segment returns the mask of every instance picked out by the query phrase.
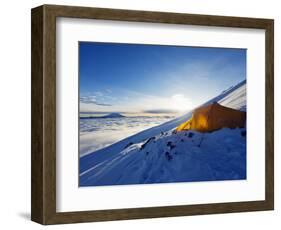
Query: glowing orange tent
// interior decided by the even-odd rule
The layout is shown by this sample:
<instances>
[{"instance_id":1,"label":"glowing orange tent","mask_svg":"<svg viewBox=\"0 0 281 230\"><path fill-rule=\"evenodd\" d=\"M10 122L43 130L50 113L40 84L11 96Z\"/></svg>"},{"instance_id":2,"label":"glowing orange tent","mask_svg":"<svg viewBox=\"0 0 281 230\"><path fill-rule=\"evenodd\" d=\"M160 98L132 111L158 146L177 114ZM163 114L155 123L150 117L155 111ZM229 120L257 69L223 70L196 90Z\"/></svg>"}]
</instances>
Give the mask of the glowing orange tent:
<instances>
[{"instance_id":1,"label":"glowing orange tent","mask_svg":"<svg viewBox=\"0 0 281 230\"><path fill-rule=\"evenodd\" d=\"M233 128L239 127L241 128L245 126L246 118L246 112L241 111L226 107L222 106L215 102L215 103L195 109L191 118L177 127L176 131L190 130L194 130L202 132L208 132L220 129L224 127Z\"/></svg>"}]
</instances>

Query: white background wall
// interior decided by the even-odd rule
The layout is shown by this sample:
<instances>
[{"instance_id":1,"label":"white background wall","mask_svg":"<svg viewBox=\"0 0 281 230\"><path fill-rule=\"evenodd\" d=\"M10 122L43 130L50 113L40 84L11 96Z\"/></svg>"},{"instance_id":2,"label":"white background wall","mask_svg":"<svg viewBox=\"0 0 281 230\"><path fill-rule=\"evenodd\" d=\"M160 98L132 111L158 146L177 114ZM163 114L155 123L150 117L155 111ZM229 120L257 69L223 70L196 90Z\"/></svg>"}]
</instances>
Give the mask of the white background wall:
<instances>
[{"instance_id":1,"label":"white background wall","mask_svg":"<svg viewBox=\"0 0 281 230\"><path fill-rule=\"evenodd\" d=\"M123 0L109 0L105 1L87 0L68 1L64 0L44 0L22 1L10 0L1 2L0 11L0 64L0 105L1 109L0 116L0 144L1 148L0 155L0 229L40 229L44 227L29 221L30 215L30 9L41 4L61 4L144 10L165 11L205 14L271 18L275 19L275 126L275 181L276 185L275 190L276 198L275 211L228 214L200 216L139 220L121 221L97 223L50 226L49 229L60 229L64 228L73 229L109 229L113 228L132 229L146 229L151 228L172 229L176 228L203 229L260 229L277 229L281 216L281 201L279 196L281 187L279 176L281 172L280 155L280 133L281 129L280 122L280 102L281 94L278 88L281 82L279 77L281 69L279 65L280 61L281 19L279 1L275 0L254 1L236 0L227 1L223 0L203 1L205 0L141 0L137 1Z\"/></svg>"}]
</instances>

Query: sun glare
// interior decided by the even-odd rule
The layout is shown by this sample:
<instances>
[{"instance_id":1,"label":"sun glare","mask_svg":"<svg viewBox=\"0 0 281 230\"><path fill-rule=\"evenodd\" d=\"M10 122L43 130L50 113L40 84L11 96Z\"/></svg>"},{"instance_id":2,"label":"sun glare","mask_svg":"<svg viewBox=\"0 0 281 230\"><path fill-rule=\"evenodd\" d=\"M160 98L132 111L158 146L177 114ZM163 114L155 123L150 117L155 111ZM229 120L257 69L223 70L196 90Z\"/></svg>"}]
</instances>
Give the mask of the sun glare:
<instances>
[{"instance_id":1,"label":"sun glare","mask_svg":"<svg viewBox=\"0 0 281 230\"><path fill-rule=\"evenodd\" d=\"M186 97L182 94L176 94L172 96L172 100L174 109L181 111L185 111L191 109L192 107L192 103L190 99Z\"/></svg>"}]
</instances>

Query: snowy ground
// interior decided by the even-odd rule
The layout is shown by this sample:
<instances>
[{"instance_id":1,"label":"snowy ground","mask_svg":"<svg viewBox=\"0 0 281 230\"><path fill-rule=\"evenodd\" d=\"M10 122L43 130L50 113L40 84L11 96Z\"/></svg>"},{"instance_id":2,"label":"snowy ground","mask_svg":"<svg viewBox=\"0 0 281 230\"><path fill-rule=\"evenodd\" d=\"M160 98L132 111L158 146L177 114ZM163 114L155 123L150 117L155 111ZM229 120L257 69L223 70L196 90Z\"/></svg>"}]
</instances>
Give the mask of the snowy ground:
<instances>
[{"instance_id":1,"label":"snowy ground","mask_svg":"<svg viewBox=\"0 0 281 230\"><path fill-rule=\"evenodd\" d=\"M167 133L137 144L132 144L119 153L110 157L106 160L96 161L100 162L81 175L80 185L101 185L124 184L138 184L153 183L176 182L201 181L236 179L246 179L246 145L245 136L243 136L243 129L237 129L233 130L227 129L222 130L206 134L190 131L177 133L178 134ZM199 145L202 139L201 145Z\"/></svg>"},{"instance_id":2,"label":"snowy ground","mask_svg":"<svg viewBox=\"0 0 281 230\"><path fill-rule=\"evenodd\" d=\"M230 129L226 128L210 133L202 133L191 131L175 133L173 131L177 126L191 117L192 111L187 114L158 126L143 131L104 148L89 154L80 158L80 186L119 185L130 184L158 183L221 180L225 180L246 179L246 129ZM246 82L244 81L222 93L204 104L205 105L215 101L225 106L246 111Z\"/></svg>"}]
</instances>

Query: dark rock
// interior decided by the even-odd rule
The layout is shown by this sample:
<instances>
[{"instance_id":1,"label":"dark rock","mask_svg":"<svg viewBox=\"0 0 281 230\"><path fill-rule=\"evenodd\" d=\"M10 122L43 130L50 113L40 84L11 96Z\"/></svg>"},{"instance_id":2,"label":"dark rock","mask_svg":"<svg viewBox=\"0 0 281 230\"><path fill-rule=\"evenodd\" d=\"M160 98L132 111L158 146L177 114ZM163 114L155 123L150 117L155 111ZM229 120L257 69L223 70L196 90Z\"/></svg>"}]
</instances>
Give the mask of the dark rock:
<instances>
[{"instance_id":1,"label":"dark rock","mask_svg":"<svg viewBox=\"0 0 281 230\"><path fill-rule=\"evenodd\" d=\"M148 139L147 140L141 147L140 150L144 149L147 144L151 141L157 139L154 137L152 137Z\"/></svg>"},{"instance_id":2,"label":"dark rock","mask_svg":"<svg viewBox=\"0 0 281 230\"><path fill-rule=\"evenodd\" d=\"M130 146L134 144L135 143L131 142L127 144L124 148L125 149Z\"/></svg>"},{"instance_id":3,"label":"dark rock","mask_svg":"<svg viewBox=\"0 0 281 230\"><path fill-rule=\"evenodd\" d=\"M194 133L190 132L188 135L189 138L192 138L194 135Z\"/></svg>"},{"instance_id":4,"label":"dark rock","mask_svg":"<svg viewBox=\"0 0 281 230\"><path fill-rule=\"evenodd\" d=\"M175 145L171 145L170 148L171 151L173 149L177 146Z\"/></svg>"},{"instance_id":5,"label":"dark rock","mask_svg":"<svg viewBox=\"0 0 281 230\"><path fill-rule=\"evenodd\" d=\"M171 146L172 144L171 140L170 142L169 140L167 143L167 146Z\"/></svg>"},{"instance_id":6,"label":"dark rock","mask_svg":"<svg viewBox=\"0 0 281 230\"><path fill-rule=\"evenodd\" d=\"M173 157L168 151L167 153L166 151L165 156L168 161L170 161L174 158Z\"/></svg>"},{"instance_id":7,"label":"dark rock","mask_svg":"<svg viewBox=\"0 0 281 230\"><path fill-rule=\"evenodd\" d=\"M170 147L170 151L171 150L177 146L175 145L170 141L168 143L167 141L167 146Z\"/></svg>"}]
</instances>

